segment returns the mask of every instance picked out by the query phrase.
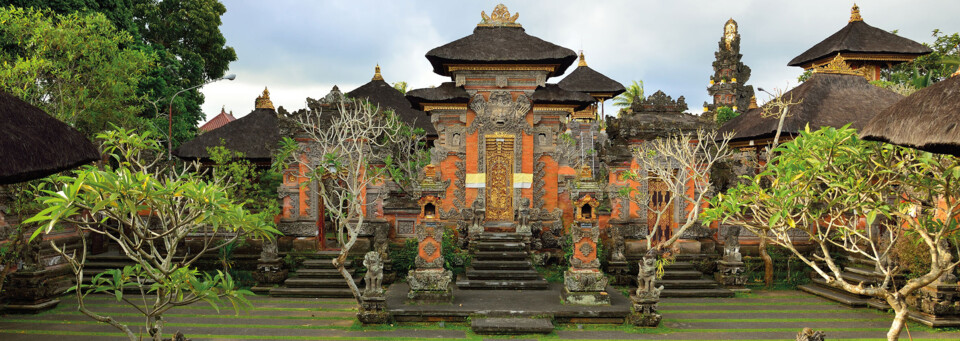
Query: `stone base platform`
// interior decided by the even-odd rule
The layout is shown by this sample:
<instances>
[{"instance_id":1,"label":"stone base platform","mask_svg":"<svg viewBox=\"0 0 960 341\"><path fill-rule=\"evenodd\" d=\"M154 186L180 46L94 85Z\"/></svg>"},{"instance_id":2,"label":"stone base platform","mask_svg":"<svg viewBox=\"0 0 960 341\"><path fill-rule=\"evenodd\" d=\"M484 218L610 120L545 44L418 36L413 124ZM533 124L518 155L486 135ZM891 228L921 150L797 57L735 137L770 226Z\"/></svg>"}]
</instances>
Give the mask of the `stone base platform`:
<instances>
[{"instance_id":1,"label":"stone base platform","mask_svg":"<svg viewBox=\"0 0 960 341\"><path fill-rule=\"evenodd\" d=\"M559 283L550 283L546 290L461 290L455 287L452 292L453 297L450 303L435 303L409 304L407 296L409 288L406 283L397 283L390 286L386 293L387 312L398 322L407 322L466 321L468 317L476 318L497 317L552 317L556 323L599 323L622 324L631 311L631 301L609 285L605 290L610 298L610 305L594 306L586 306L562 304L560 299L563 285Z\"/></svg>"},{"instance_id":2,"label":"stone base platform","mask_svg":"<svg viewBox=\"0 0 960 341\"><path fill-rule=\"evenodd\" d=\"M471 329L477 334L485 335L524 334L548 334L553 331L554 327L550 319L546 318L477 318L471 320Z\"/></svg>"}]
</instances>

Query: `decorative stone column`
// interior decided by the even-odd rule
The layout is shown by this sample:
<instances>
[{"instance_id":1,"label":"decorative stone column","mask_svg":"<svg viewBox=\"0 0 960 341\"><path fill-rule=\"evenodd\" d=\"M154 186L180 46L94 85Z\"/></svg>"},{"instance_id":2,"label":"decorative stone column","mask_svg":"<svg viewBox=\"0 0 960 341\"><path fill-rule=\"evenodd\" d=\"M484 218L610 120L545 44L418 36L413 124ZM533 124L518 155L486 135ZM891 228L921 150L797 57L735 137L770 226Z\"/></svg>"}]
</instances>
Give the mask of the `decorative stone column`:
<instances>
[{"instance_id":1,"label":"decorative stone column","mask_svg":"<svg viewBox=\"0 0 960 341\"><path fill-rule=\"evenodd\" d=\"M410 271L407 278L410 288L408 298L415 301L442 302L451 300L451 290L452 272L443 268L444 260L441 253L443 229L437 222L426 222L417 229L418 245L417 257L415 261L416 269Z\"/></svg>"},{"instance_id":2,"label":"decorative stone column","mask_svg":"<svg viewBox=\"0 0 960 341\"><path fill-rule=\"evenodd\" d=\"M73 285L73 273L68 264L63 264L47 266L41 257L41 250L44 237L42 234L26 245L23 255L23 263L18 270L8 275L7 282L4 287L6 291L7 304L4 311L23 313L35 313L54 308L60 303L59 296Z\"/></svg>"},{"instance_id":3,"label":"decorative stone column","mask_svg":"<svg viewBox=\"0 0 960 341\"><path fill-rule=\"evenodd\" d=\"M357 315L359 322L366 324L383 324L388 323L391 319L389 314L385 310L386 307L384 293L382 285L384 265L379 252L375 251L370 251L364 256L363 264L367 270L364 278L365 286L361 299L361 305L360 310Z\"/></svg>"},{"instance_id":4,"label":"decorative stone column","mask_svg":"<svg viewBox=\"0 0 960 341\"><path fill-rule=\"evenodd\" d=\"M283 261L278 255L277 239L262 240L260 259L258 259L257 270L252 274L257 282L257 289L265 289L269 292L269 287L281 283L287 278L288 270L283 268Z\"/></svg>"},{"instance_id":5,"label":"decorative stone column","mask_svg":"<svg viewBox=\"0 0 960 341\"><path fill-rule=\"evenodd\" d=\"M625 244L623 232L624 227L622 222L611 221L609 231L609 236L612 243L610 261L609 259L607 271L615 276L612 284L625 286L631 284L630 282L632 279L629 273L629 264L626 259L625 254Z\"/></svg>"},{"instance_id":6,"label":"decorative stone column","mask_svg":"<svg viewBox=\"0 0 960 341\"><path fill-rule=\"evenodd\" d=\"M726 226L724 233L724 248L723 255L718 263L718 270L715 274L715 278L721 285L730 290L742 292L749 292L750 290L745 288L746 278L744 271L745 268L740 251L739 238L740 228L736 226Z\"/></svg>"},{"instance_id":7,"label":"decorative stone column","mask_svg":"<svg viewBox=\"0 0 960 341\"><path fill-rule=\"evenodd\" d=\"M638 278L637 276L638 287L634 294L630 296L633 305L631 314L627 316L627 321L636 326L653 327L658 326L662 318L657 309L661 291L663 286L656 287L657 253L655 250L648 250L639 264Z\"/></svg>"},{"instance_id":8,"label":"decorative stone column","mask_svg":"<svg viewBox=\"0 0 960 341\"><path fill-rule=\"evenodd\" d=\"M581 222L579 226L571 227L573 246L573 253L570 259L571 266L564 274L564 290L561 297L569 304L588 305L610 305L610 298L605 289L609 281L599 268L600 264L597 252L597 246L599 235L599 227L594 223Z\"/></svg>"},{"instance_id":9,"label":"decorative stone column","mask_svg":"<svg viewBox=\"0 0 960 341\"><path fill-rule=\"evenodd\" d=\"M931 327L960 327L960 291L958 291L958 277L951 271L945 273L935 281L917 291L908 298L908 303L914 311L911 315L911 318Z\"/></svg>"}]
</instances>

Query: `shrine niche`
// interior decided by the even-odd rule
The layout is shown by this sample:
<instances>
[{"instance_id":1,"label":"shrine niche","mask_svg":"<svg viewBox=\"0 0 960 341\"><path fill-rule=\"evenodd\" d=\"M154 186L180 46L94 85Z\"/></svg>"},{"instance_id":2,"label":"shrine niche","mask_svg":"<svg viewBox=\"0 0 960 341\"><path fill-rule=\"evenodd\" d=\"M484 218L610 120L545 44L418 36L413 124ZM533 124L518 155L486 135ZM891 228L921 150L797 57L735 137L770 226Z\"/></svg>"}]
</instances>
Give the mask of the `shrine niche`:
<instances>
[{"instance_id":1,"label":"shrine niche","mask_svg":"<svg viewBox=\"0 0 960 341\"><path fill-rule=\"evenodd\" d=\"M599 201L588 194L576 202L574 205L576 211L575 218L577 222L595 222L598 218L598 213Z\"/></svg>"},{"instance_id":2,"label":"shrine niche","mask_svg":"<svg viewBox=\"0 0 960 341\"><path fill-rule=\"evenodd\" d=\"M419 218L422 220L435 220L439 218L439 211L441 204L441 199L436 197L437 196L429 195L422 198L418 201L420 208L420 213Z\"/></svg>"}]
</instances>

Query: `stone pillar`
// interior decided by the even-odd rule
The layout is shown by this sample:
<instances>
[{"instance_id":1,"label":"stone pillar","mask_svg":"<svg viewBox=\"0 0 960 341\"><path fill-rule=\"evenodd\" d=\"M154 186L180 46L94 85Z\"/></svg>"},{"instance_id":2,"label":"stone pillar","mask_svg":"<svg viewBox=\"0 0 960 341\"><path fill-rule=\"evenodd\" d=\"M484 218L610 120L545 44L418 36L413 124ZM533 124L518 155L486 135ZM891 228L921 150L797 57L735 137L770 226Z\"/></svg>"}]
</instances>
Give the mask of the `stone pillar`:
<instances>
[{"instance_id":1,"label":"stone pillar","mask_svg":"<svg viewBox=\"0 0 960 341\"><path fill-rule=\"evenodd\" d=\"M573 253L570 259L571 266L564 274L564 290L561 297L569 304L588 305L610 305L610 296L605 290L608 280L604 274L599 268L600 264L597 252L597 245L599 237L599 227L593 223L583 222L578 226L571 227L573 246Z\"/></svg>"},{"instance_id":2,"label":"stone pillar","mask_svg":"<svg viewBox=\"0 0 960 341\"><path fill-rule=\"evenodd\" d=\"M287 278L288 270L283 268L284 265L282 260L278 255L278 248L276 238L271 240L263 240L261 246L261 253L257 265L257 270L252 274L257 282L257 285L253 291L268 292L270 287L281 283Z\"/></svg>"},{"instance_id":3,"label":"stone pillar","mask_svg":"<svg viewBox=\"0 0 960 341\"><path fill-rule=\"evenodd\" d=\"M663 286L656 287L657 256L659 256L655 250L648 250L639 265L638 278L637 276L638 288L630 297L633 304L631 314L627 316L627 322L636 326L653 327L659 326L662 316L657 312L657 307Z\"/></svg>"},{"instance_id":4,"label":"stone pillar","mask_svg":"<svg viewBox=\"0 0 960 341\"><path fill-rule=\"evenodd\" d=\"M359 322L366 324L384 324L390 322L390 315L385 311L386 305L382 285L384 265L379 252L377 251L370 251L365 255L363 263L367 270L364 278L365 286L361 299L361 304L360 309L357 315Z\"/></svg>"},{"instance_id":5,"label":"stone pillar","mask_svg":"<svg viewBox=\"0 0 960 341\"><path fill-rule=\"evenodd\" d=\"M427 222L417 228L418 246L417 257L415 261L416 269L410 271L407 277L407 281L410 287L408 298L414 301L439 302L449 301L451 297L452 285L452 272L443 268L444 260L441 253L443 229L437 222Z\"/></svg>"}]
</instances>

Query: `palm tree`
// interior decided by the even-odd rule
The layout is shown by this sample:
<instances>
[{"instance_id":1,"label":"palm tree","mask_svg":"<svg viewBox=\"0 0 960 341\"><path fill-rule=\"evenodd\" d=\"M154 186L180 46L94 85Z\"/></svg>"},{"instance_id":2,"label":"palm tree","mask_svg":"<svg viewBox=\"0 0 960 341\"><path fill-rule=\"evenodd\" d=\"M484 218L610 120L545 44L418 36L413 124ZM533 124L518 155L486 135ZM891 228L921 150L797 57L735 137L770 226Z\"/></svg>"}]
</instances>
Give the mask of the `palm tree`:
<instances>
[{"instance_id":1,"label":"palm tree","mask_svg":"<svg viewBox=\"0 0 960 341\"><path fill-rule=\"evenodd\" d=\"M614 98L613 106L617 107L621 107L623 108L631 106L635 98L639 98L639 100L643 100L645 98L644 93L643 82L642 80L638 81L634 80L631 85L627 86L625 92L621 94Z\"/></svg>"}]
</instances>

